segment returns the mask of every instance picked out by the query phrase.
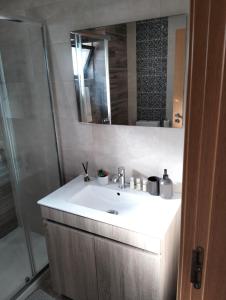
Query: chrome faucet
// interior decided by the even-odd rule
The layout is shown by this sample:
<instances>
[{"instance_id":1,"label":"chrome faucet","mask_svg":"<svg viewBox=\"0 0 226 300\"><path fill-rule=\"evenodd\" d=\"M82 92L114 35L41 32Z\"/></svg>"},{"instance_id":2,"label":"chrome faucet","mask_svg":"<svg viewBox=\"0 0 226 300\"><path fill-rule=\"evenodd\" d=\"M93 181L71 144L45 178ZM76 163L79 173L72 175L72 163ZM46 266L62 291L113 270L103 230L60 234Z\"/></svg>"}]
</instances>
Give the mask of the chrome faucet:
<instances>
[{"instance_id":1,"label":"chrome faucet","mask_svg":"<svg viewBox=\"0 0 226 300\"><path fill-rule=\"evenodd\" d=\"M123 167L119 167L118 170L118 174L113 177L112 181L116 183L117 181L118 183L119 188L123 189L124 187L125 189L125 168Z\"/></svg>"}]
</instances>

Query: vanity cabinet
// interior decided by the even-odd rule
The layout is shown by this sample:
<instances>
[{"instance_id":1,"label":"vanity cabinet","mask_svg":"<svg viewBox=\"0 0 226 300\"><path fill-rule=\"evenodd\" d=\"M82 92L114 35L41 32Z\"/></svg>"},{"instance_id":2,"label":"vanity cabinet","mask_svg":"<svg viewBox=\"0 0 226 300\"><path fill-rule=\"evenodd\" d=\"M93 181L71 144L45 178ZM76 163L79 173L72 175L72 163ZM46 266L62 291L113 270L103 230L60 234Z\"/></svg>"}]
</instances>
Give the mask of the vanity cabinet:
<instances>
[{"instance_id":1,"label":"vanity cabinet","mask_svg":"<svg viewBox=\"0 0 226 300\"><path fill-rule=\"evenodd\" d=\"M97 237L84 232L51 222L46 221L47 242L49 255L52 280L54 288L58 293L76 300L133 300L131 299L154 300L159 299L159 291L160 259L159 255L152 254L135 248L102 238Z\"/></svg>"},{"instance_id":2,"label":"vanity cabinet","mask_svg":"<svg viewBox=\"0 0 226 300\"><path fill-rule=\"evenodd\" d=\"M44 220L46 231L48 254L53 287L56 292L75 300L170 300L176 300L177 264L179 244L179 215L177 214L171 224L158 250L148 237L139 233L123 229L115 226L47 207L42 207L42 215ZM157 251L149 251L150 247Z\"/></svg>"},{"instance_id":3,"label":"vanity cabinet","mask_svg":"<svg viewBox=\"0 0 226 300\"><path fill-rule=\"evenodd\" d=\"M95 238L95 249L97 272L97 277L99 289L99 300L135 300L139 299L146 300L151 300L160 299L159 295L160 289L159 290L160 262L160 256L142 251L143 250L138 249L101 238Z\"/></svg>"},{"instance_id":4,"label":"vanity cabinet","mask_svg":"<svg viewBox=\"0 0 226 300\"><path fill-rule=\"evenodd\" d=\"M98 300L98 296L96 274L95 256L94 247L94 237L86 233L57 224L45 221L47 239L47 243L53 288L56 292L76 300Z\"/></svg>"}]
</instances>

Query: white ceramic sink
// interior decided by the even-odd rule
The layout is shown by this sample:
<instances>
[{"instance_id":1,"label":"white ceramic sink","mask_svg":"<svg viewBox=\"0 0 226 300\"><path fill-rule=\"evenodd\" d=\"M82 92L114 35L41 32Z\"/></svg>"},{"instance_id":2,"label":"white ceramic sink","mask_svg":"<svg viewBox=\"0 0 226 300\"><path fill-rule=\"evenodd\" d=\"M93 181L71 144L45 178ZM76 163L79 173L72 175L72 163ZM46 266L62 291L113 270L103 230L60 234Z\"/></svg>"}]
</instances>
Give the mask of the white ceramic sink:
<instances>
[{"instance_id":1,"label":"white ceramic sink","mask_svg":"<svg viewBox=\"0 0 226 300\"><path fill-rule=\"evenodd\" d=\"M122 216L123 215L128 215L132 212L136 210L136 209L139 204L137 195L130 194L122 191L103 187L94 185L89 185L82 189L71 198L68 201L77 205L84 206L88 208L97 210L109 213L113 211L118 212L117 216L118 215Z\"/></svg>"},{"instance_id":2,"label":"white ceramic sink","mask_svg":"<svg viewBox=\"0 0 226 300\"><path fill-rule=\"evenodd\" d=\"M174 198L169 200L163 199L158 196L153 196L148 193L133 191L126 189L122 190L118 188L117 184L111 184L103 187L98 184L95 179L88 183L85 183L82 176L79 176L67 184L51 194L37 202L41 205L84 217L117 226L126 229L138 232L153 237L153 239L161 239L164 235L171 223L180 206L180 194L174 195ZM117 215L109 213L110 210L117 211Z\"/></svg>"}]
</instances>

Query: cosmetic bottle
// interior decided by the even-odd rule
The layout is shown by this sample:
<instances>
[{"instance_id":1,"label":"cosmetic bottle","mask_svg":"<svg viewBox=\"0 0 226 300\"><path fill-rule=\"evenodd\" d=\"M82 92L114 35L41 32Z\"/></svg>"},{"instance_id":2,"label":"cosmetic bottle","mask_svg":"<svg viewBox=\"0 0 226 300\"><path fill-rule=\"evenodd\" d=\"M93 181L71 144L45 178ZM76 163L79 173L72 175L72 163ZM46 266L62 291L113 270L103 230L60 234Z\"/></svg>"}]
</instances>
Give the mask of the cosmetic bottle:
<instances>
[{"instance_id":1,"label":"cosmetic bottle","mask_svg":"<svg viewBox=\"0 0 226 300\"><path fill-rule=\"evenodd\" d=\"M147 185L148 181L147 178L143 178L142 183L142 190L143 192L147 192Z\"/></svg>"},{"instance_id":2,"label":"cosmetic bottle","mask_svg":"<svg viewBox=\"0 0 226 300\"><path fill-rule=\"evenodd\" d=\"M163 198L169 199L172 198L173 194L173 183L171 179L169 177L167 173L167 169L164 169L164 172L163 177L164 178L160 179L160 196Z\"/></svg>"},{"instance_id":3,"label":"cosmetic bottle","mask_svg":"<svg viewBox=\"0 0 226 300\"><path fill-rule=\"evenodd\" d=\"M134 177L131 177L130 180L130 189L133 190L135 189L135 186Z\"/></svg>"},{"instance_id":4,"label":"cosmetic bottle","mask_svg":"<svg viewBox=\"0 0 226 300\"><path fill-rule=\"evenodd\" d=\"M140 178L136 178L136 189L137 191L141 191L141 182Z\"/></svg>"}]
</instances>

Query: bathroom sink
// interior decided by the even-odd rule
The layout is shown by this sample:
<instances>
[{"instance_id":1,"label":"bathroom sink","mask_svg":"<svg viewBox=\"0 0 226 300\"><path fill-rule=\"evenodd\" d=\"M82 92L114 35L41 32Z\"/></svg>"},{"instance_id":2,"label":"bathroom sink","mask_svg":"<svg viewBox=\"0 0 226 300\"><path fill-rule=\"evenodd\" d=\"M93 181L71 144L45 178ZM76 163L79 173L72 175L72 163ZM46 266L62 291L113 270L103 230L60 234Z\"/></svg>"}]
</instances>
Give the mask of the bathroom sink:
<instances>
[{"instance_id":1,"label":"bathroom sink","mask_svg":"<svg viewBox=\"0 0 226 300\"><path fill-rule=\"evenodd\" d=\"M93 180L87 183L83 181L83 176L79 176L70 182L54 192L40 200L37 204L80 216L130 230L146 234L158 239L162 237L166 231L179 208L181 202L179 194L175 194L173 199L168 200L160 198L159 196L153 196L146 192L131 191L129 188L123 189L118 188L118 184L110 184L106 186L100 186L96 180Z\"/></svg>"},{"instance_id":2,"label":"bathroom sink","mask_svg":"<svg viewBox=\"0 0 226 300\"><path fill-rule=\"evenodd\" d=\"M85 187L71 198L67 200L74 204L87 207L88 208L97 210L122 216L123 215L128 215L135 211L139 204L137 200L137 195L135 195L121 191L94 185L90 185Z\"/></svg>"}]
</instances>

